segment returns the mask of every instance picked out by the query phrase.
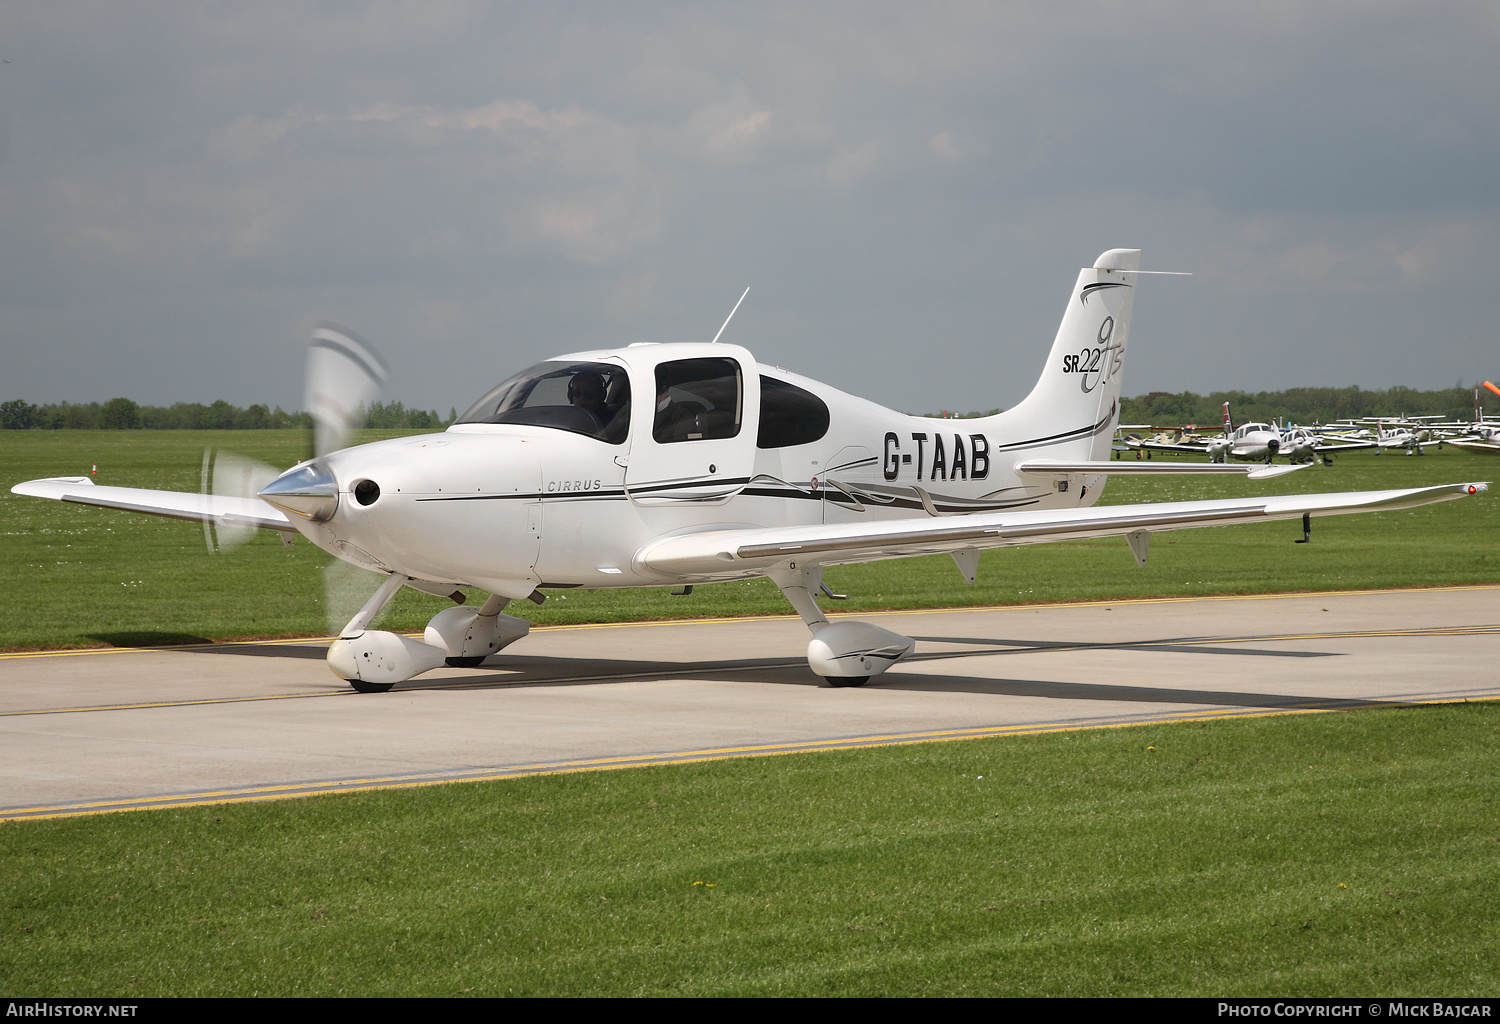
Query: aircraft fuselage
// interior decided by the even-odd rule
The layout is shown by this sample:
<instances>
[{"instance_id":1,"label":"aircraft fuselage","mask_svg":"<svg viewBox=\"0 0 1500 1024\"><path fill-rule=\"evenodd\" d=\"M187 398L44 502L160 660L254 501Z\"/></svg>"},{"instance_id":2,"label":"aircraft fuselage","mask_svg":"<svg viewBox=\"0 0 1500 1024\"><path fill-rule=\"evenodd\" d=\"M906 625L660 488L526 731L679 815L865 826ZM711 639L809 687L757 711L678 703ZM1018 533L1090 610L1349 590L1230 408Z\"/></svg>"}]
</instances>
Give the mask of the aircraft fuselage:
<instances>
[{"instance_id":1,"label":"aircraft fuselage","mask_svg":"<svg viewBox=\"0 0 1500 1024\"><path fill-rule=\"evenodd\" d=\"M477 587L518 599L541 587L628 587L681 584L681 575L665 576L634 558L643 545L665 536L730 526L792 526L1020 509L1090 506L1102 491L1105 477L1076 474L1022 478L1012 467L1025 456L1105 458L1113 426L1114 408L1042 437L1025 437L1025 409L978 419L937 419L904 415L795 374L759 364L737 346L661 345L563 356L557 365L616 364L630 374L636 396L653 392L652 373L663 363L700 359L735 360L743 371L738 427L733 437L657 441L652 403L636 402L626 434L615 442L538 424L457 423L443 433L383 441L334 452L323 459L338 484L337 508L321 521L293 515L297 528L326 551L353 563L430 582ZM774 401L754 402L764 387L775 391L782 407L791 391L806 408L790 409L796 422L817 421L817 404L826 409L826 427L816 439L783 438L761 416L788 416ZM698 577L705 582L758 575L738 566Z\"/></svg>"}]
</instances>

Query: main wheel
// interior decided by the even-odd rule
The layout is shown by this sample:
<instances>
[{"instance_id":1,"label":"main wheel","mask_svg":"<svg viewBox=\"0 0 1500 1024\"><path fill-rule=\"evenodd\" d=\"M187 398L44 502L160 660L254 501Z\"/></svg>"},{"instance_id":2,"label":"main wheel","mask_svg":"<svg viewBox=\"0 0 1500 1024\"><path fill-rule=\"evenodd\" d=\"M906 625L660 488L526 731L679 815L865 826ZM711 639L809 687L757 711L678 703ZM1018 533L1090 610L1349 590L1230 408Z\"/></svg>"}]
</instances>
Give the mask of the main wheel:
<instances>
[{"instance_id":1,"label":"main wheel","mask_svg":"<svg viewBox=\"0 0 1500 1024\"><path fill-rule=\"evenodd\" d=\"M352 679L348 681L352 688L361 693L380 693L390 691L393 687L395 683L375 683L357 679Z\"/></svg>"},{"instance_id":2,"label":"main wheel","mask_svg":"<svg viewBox=\"0 0 1500 1024\"><path fill-rule=\"evenodd\" d=\"M445 663L451 667L468 668L477 667L484 661L487 656L450 656L445 659Z\"/></svg>"},{"instance_id":3,"label":"main wheel","mask_svg":"<svg viewBox=\"0 0 1500 1024\"><path fill-rule=\"evenodd\" d=\"M830 676L826 678L831 687L854 687L863 686L872 677L868 676L860 677L854 676L838 677Z\"/></svg>"}]
</instances>

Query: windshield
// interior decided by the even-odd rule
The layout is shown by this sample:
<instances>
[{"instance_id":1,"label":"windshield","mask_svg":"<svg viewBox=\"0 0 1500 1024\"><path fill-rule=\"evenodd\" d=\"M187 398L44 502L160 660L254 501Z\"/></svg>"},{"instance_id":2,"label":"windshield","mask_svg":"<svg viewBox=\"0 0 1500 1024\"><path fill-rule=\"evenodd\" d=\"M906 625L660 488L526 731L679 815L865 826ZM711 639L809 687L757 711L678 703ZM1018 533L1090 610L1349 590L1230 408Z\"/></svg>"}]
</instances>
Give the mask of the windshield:
<instances>
[{"instance_id":1,"label":"windshield","mask_svg":"<svg viewBox=\"0 0 1500 1024\"><path fill-rule=\"evenodd\" d=\"M618 365L591 362L581 363L543 362L499 384L456 419L457 423L515 424L555 428L589 436L611 444L622 444L627 438L630 414L630 389L627 371Z\"/></svg>"}]
</instances>

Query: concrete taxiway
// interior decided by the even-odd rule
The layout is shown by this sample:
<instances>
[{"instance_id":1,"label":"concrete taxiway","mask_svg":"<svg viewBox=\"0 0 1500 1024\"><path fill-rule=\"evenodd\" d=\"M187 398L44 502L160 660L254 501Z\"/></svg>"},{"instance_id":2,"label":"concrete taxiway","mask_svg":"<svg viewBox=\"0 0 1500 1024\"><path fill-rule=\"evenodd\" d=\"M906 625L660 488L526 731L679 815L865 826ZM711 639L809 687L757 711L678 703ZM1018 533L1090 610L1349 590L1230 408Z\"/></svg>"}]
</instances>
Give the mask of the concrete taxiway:
<instances>
[{"instance_id":1,"label":"concrete taxiway","mask_svg":"<svg viewBox=\"0 0 1500 1024\"><path fill-rule=\"evenodd\" d=\"M1500 698L1494 664L1500 625L1500 586L1445 589L926 611L859 616L918 639L917 655L861 689L831 689L811 673L802 657L809 634L795 617L541 628L503 653L494 668L440 670L376 695L355 694L324 666L325 640L142 649L0 654L0 820L236 800L262 800L313 793L793 751L1251 714L1329 711L1416 702Z\"/></svg>"}]
</instances>

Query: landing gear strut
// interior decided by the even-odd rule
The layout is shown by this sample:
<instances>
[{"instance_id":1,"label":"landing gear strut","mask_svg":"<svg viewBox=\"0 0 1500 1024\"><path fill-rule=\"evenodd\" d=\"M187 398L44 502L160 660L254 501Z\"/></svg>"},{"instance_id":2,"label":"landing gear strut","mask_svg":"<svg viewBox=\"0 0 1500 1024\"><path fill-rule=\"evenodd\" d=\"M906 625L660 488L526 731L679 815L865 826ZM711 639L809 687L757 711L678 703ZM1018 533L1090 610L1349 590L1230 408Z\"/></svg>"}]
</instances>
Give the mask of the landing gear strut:
<instances>
[{"instance_id":1,"label":"landing gear strut","mask_svg":"<svg viewBox=\"0 0 1500 1024\"><path fill-rule=\"evenodd\" d=\"M393 632L367 628L410 577L393 573L340 633L327 652L330 669L360 693L387 692L397 683L443 665L472 667L529 631L528 621L500 613L510 598L493 593L480 608L457 606L441 611L428 622L421 642Z\"/></svg>"},{"instance_id":2,"label":"landing gear strut","mask_svg":"<svg viewBox=\"0 0 1500 1024\"><path fill-rule=\"evenodd\" d=\"M813 634L807 652L809 667L834 687L860 686L912 653L916 641L868 623L849 621L830 623L813 596L821 587L821 566L801 567L795 561L783 569L773 570L768 574L779 587Z\"/></svg>"}]
</instances>

